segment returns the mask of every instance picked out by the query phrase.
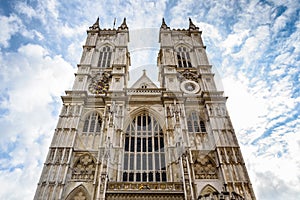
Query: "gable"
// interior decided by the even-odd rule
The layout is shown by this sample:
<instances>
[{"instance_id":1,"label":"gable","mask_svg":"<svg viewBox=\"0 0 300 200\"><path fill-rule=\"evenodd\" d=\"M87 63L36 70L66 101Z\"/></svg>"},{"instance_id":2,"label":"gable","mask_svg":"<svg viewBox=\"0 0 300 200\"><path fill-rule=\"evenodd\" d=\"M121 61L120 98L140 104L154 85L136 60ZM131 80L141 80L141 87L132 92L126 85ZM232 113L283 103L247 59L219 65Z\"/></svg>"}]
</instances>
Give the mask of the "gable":
<instances>
[{"instance_id":1,"label":"gable","mask_svg":"<svg viewBox=\"0 0 300 200\"><path fill-rule=\"evenodd\" d=\"M131 88L145 88L143 89L150 88L157 88L157 87L146 74L146 70L143 70L143 75L133 84Z\"/></svg>"}]
</instances>

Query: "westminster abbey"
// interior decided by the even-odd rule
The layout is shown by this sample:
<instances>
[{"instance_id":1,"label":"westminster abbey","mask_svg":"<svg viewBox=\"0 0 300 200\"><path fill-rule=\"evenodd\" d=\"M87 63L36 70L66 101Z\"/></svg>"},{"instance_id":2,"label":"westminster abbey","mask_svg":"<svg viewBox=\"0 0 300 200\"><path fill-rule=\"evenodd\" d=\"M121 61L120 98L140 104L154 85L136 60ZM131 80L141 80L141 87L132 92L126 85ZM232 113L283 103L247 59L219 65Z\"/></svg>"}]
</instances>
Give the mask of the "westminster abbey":
<instances>
[{"instance_id":1,"label":"westminster abbey","mask_svg":"<svg viewBox=\"0 0 300 200\"><path fill-rule=\"evenodd\" d=\"M100 26L99 19L87 30L87 37L72 89L67 91L62 98L63 105L38 185L34 199L39 200L138 200L146 199L175 200L255 200L255 196L226 106L226 97L217 89L212 68L208 61L200 30L191 20L187 21L187 29L170 29L163 18L158 37L160 48L157 57L158 79L160 86L155 85L144 70L141 76L132 86L128 85L130 65L129 30L125 19L118 28L105 29Z\"/></svg>"}]
</instances>

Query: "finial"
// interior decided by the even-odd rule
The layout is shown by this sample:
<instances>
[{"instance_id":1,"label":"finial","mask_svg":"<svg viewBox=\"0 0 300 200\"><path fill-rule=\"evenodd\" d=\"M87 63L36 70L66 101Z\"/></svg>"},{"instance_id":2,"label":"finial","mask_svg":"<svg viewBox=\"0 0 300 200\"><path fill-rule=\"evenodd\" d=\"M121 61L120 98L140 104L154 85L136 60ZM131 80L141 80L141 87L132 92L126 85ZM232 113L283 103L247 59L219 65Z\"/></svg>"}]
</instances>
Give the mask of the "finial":
<instances>
[{"instance_id":1,"label":"finial","mask_svg":"<svg viewBox=\"0 0 300 200\"><path fill-rule=\"evenodd\" d=\"M126 23L126 19L124 16L124 19L120 27L118 28L121 29L128 29L128 27Z\"/></svg>"},{"instance_id":2,"label":"finial","mask_svg":"<svg viewBox=\"0 0 300 200\"><path fill-rule=\"evenodd\" d=\"M166 25L165 20L166 19L162 18L162 25Z\"/></svg>"},{"instance_id":3,"label":"finial","mask_svg":"<svg viewBox=\"0 0 300 200\"><path fill-rule=\"evenodd\" d=\"M194 25L190 17L189 20L189 29L191 30L193 30L200 29Z\"/></svg>"},{"instance_id":4,"label":"finial","mask_svg":"<svg viewBox=\"0 0 300 200\"><path fill-rule=\"evenodd\" d=\"M169 29L169 28L165 22L164 18L162 18L162 22L161 29Z\"/></svg>"},{"instance_id":5,"label":"finial","mask_svg":"<svg viewBox=\"0 0 300 200\"><path fill-rule=\"evenodd\" d=\"M113 26L113 30L114 29L116 22L116 18L114 18Z\"/></svg>"},{"instance_id":6,"label":"finial","mask_svg":"<svg viewBox=\"0 0 300 200\"><path fill-rule=\"evenodd\" d=\"M88 28L92 29L95 29L100 28L99 23L99 17L98 17L95 23L90 27Z\"/></svg>"},{"instance_id":7,"label":"finial","mask_svg":"<svg viewBox=\"0 0 300 200\"><path fill-rule=\"evenodd\" d=\"M146 75L146 69L143 69L143 75Z\"/></svg>"}]
</instances>

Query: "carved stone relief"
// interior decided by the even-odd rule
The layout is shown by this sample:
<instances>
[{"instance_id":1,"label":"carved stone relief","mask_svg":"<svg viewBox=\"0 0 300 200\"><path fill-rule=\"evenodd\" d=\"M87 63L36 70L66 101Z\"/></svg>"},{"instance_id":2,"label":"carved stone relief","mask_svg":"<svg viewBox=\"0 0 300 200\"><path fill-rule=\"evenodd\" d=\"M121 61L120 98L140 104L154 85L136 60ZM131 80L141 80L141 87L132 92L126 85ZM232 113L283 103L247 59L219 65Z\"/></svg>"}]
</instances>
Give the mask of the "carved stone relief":
<instances>
[{"instance_id":1,"label":"carved stone relief","mask_svg":"<svg viewBox=\"0 0 300 200\"><path fill-rule=\"evenodd\" d=\"M80 156L74 164L72 175L72 179L89 180L93 180L94 178L96 166L92 156L87 154Z\"/></svg>"},{"instance_id":2,"label":"carved stone relief","mask_svg":"<svg viewBox=\"0 0 300 200\"><path fill-rule=\"evenodd\" d=\"M70 193L66 199L69 200L87 200L91 199L89 198L87 190L81 185L75 189Z\"/></svg>"},{"instance_id":3,"label":"carved stone relief","mask_svg":"<svg viewBox=\"0 0 300 200\"><path fill-rule=\"evenodd\" d=\"M92 79L88 89L89 89L90 92L94 94L106 94L109 88L109 80L111 76L111 74L107 72L104 72L104 73L97 75L94 77Z\"/></svg>"},{"instance_id":4,"label":"carved stone relief","mask_svg":"<svg viewBox=\"0 0 300 200\"><path fill-rule=\"evenodd\" d=\"M178 78L180 81L181 82L185 80L189 80L193 81L198 82L198 77L199 77L196 72L192 72L192 71L185 69L187 70L185 70L178 75Z\"/></svg>"},{"instance_id":5,"label":"carved stone relief","mask_svg":"<svg viewBox=\"0 0 300 200\"><path fill-rule=\"evenodd\" d=\"M202 154L198 151L193 151L192 154L194 165L195 178L198 179L217 179L218 177L218 172L214 159L210 154Z\"/></svg>"}]
</instances>

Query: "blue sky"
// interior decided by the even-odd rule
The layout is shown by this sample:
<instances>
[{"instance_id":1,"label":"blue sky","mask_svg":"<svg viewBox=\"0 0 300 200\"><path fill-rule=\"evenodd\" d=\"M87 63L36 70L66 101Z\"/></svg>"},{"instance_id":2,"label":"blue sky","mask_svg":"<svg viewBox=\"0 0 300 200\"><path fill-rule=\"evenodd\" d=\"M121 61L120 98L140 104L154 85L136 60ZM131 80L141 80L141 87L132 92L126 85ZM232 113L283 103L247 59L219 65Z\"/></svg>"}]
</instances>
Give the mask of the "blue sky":
<instances>
[{"instance_id":1,"label":"blue sky","mask_svg":"<svg viewBox=\"0 0 300 200\"><path fill-rule=\"evenodd\" d=\"M86 31L100 16L100 27L112 28L115 17L117 27L126 16L130 32L130 47L132 63L130 76L131 82L137 79L136 74L141 75L144 68L152 79L157 83L156 58L158 50L158 31L163 17L170 28L187 28L189 16L203 32L203 36L210 62L221 81L217 80L229 98L227 105L256 195L258 199L297 199L300 195L300 128L299 117L300 107L299 103L300 39L300 2L296 0L276 1L257 0L245 1L209 1L184 0L172 1L163 0L127 1L118 0L100 1L67 1L57 0L39 1L31 0L9 1L1 0L0 5L0 166L0 199L32 199L52 137L56 125L61 104L60 96L71 87L86 36Z\"/></svg>"}]
</instances>

